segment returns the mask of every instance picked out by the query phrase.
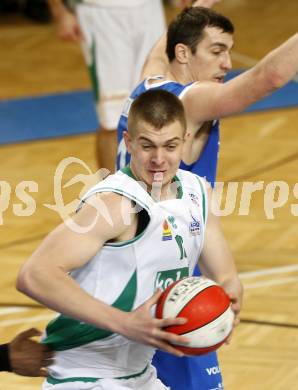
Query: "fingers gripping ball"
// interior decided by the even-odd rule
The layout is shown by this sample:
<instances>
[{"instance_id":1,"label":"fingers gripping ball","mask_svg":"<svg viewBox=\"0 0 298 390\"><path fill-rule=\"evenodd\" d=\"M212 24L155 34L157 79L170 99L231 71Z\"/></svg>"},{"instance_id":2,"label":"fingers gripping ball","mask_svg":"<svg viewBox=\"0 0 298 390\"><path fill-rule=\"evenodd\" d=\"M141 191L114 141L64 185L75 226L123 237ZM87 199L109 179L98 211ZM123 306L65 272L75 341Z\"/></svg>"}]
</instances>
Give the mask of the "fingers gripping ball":
<instances>
[{"instance_id":1,"label":"fingers gripping ball","mask_svg":"<svg viewBox=\"0 0 298 390\"><path fill-rule=\"evenodd\" d=\"M184 324L167 327L166 330L173 333L186 336L190 340L190 344L175 346L187 355L201 355L217 349L225 342L232 330L233 326L234 314L231 308L230 299L223 289L213 281L204 277L189 277L171 284L164 292L157 303L156 314L156 318L184 317L189 320Z\"/></svg>"}]
</instances>

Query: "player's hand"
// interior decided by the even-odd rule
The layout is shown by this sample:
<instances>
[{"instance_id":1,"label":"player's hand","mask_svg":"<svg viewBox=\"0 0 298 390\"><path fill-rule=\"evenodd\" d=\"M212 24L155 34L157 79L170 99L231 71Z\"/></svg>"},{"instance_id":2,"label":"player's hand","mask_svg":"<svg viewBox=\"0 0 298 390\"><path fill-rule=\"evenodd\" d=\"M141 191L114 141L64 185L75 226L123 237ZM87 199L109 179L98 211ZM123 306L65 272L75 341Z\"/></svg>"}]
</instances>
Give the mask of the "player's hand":
<instances>
[{"instance_id":1,"label":"player's hand","mask_svg":"<svg viewBox=\"0 0 298 390\"><path fill-rule=\"evenodd\" d=\"M34 328L31 328L21 333L12 340L9 344L9 355L12 371L19 375L36 377L39 376L47 376L47 371L46 367L53 362L53 352L49 350L46 346L31 339L33 337L41 335L41 332Z\"/></svg>"},{"instance_id":2,"label":"player's hand","mask_svg":"<svg viewBox=\"0 0 298 390\"><path fill-rule=\"evenodd\" d=\"M232 337L234 328L238 325L239 325L240 321L239 314L241 309L243 296L243 287L241 282L239 278L237 277L234 278L223 283L221 285L230 298L231 302L231 307L235 315L233 324L233 328L229 336L225 342L226 344L230 344Z\"/></svg>"},{"instance_id":3,"label":"player's hand","mask_svg":"<svg viewBox=\"0 0 298 390\"><path fill-rule=\"evenodd\" d=\"M241 282L239 278L237 277L234 278L223 283L222 286L230 298L231 302L231 307L235 314L234 326L236 326L240 323L239 314L241 309L243 296L243 287Z\"/></svg>"},{"instance_id":4,"label":"player's hand","mask_svg":"<svg viewBox=\"0 0 298 390\"><path fill-rule=\"evenodd\" d=\"M186 337L177 335L163 330L163 328L173 325L181 325L186 323L188 319L180 318L157 319L151 315L151 309L157 302L162 293L159 289L155 294L142 305L135 310L127 314L125 323L124 323L120 332L123 335L128 338L153 347L158 348L180 357L185 355L171 344L180 343L186 344L190 341Z\"/></svg>"},{"instance_id":5,"label":"player's hand","mask_svg":"<svg viewBox=\"0 0 298 390\"><path fill-rule=\"evenodd\" d=\"M63 39L69 41L79 42L84 40L84 37L79 25L78 21L75 15L68 11L69 10L65 10L57 15L56 14L55 20L57 25L58 35Z\"/></svg>"},{"instance_id":6,"label":"player's hand","mask_svg":"<svg viewBox=\"0 0 298 390\"><path fill-rule=\"evenodd\" d=\"M200 6L198 7L212 8L214 4L218 3L220 0L180 0L181 1L176 1L176 2L180 8L190 7L191 6L196 7Z\"/></svg>"},{"instance_id":7,"label":"player's hand","mask_svg":"<svg viewBox=\"0 0 298 390\"><path fill-rule=\"evenodd\" d=\"M198 0L191 2L193 3L192 6L194 7L198 6L200 7L211 8L217 3L221 1L222 0Z\"/></svg>"},{"instance_id":8,"label":"player's hand","mask_svg":"<svg viewBox=\"0 0 298 390\"><path fill-rule=\"evenodd\" d=\"M78 42L84 40L84 37L79 25L79 24L76 18L73 14L69 12L69 13L65 14L63 18L59 21L57 25L58 27L58 32L59 36L65 40Z\"/></svg>"}]
</instances>

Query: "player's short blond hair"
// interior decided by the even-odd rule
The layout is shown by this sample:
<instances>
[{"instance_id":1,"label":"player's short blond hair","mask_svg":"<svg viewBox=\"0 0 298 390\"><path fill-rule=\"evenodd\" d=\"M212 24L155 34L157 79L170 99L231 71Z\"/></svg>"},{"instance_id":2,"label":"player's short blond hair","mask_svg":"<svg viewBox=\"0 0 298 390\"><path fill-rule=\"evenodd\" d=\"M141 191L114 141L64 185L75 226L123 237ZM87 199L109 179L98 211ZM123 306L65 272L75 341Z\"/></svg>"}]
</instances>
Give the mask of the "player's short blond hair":
<instances>
[{"instance_id":1,"label":"player's short blond hair","mask_svg":"<svg viewBox=\"0 0 298 390\"><path fill-rule=\"evenodd\" d=\"M128 117L128 131L131 136L135 136L138 125L141 122L145 122L151 125L158 130L176 121L180 122L185 134L186 130L186 119L183 104L177 96L165 90L159 89L150 89L137 97L131 105Z\"/></svg>"}]
</instances>

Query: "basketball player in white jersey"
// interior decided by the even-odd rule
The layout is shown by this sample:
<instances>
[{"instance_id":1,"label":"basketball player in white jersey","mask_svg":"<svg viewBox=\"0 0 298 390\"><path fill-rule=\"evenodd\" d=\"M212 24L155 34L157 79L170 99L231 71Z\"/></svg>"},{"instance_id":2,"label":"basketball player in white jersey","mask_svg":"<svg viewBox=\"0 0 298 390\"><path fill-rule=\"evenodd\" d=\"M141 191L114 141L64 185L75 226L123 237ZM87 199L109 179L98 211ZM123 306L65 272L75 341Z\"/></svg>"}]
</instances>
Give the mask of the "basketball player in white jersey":
<instances>
[{"instance_id":1,"label":"basketball player in white jersey","mask_svg":"<svg viewBox=\"0 0 298 390\"><path fill-rule=\"evenodd\" d=\"M167 325L185 323L186 319L155 319L152 310L160 295L160 291L169 277L174 281L184 276L191 275L198 260L204 273L222 285L228 293L237 291L236 296L231 296L233 310L237 315L240 309L242 288L237 274L232 256L220 228L219 222L208 206L208 191L205 181L195 174L178 169L186 136L186 123L182 102L174 95L164 90L152 90L141 95L133 103L129 114L128 131L125 135L127 147L131 154L130 165L99 183L85 195L72 222L76 228L70 229L67 222L54 229L21 269L17 284L18 289L52 309L62 313L47 326L44 342L55 351L55 363L49 367L49 375L42 388L46 390L118 390L122 389L163 390L167 389L157 377L151 361L155 349L159 348L178 356L184 355L171 344L186 341L184 337L168 333L162 329ZM196 220L196 230L189 229Z\"/></svg>"},{"instance_id":2,"label":"basketball player in white jersey","mask_svg":"<svg viewBox=\"0 0 298 390\"><path fill-rule=\"evenodd\" d=\"M59 35L64 39L81 42L85 60L89 70L95 103L100 125L97 142L97 157L99 165L114 172L117 146L117 136L116 129L123 105L125 100L140 78L142 67L149 52L165 30L165 24L162 0L73 0L68 2L73 4L74 14L65 6L62 0L48 0L51 12L56 22Z\"/></svg>"},{"instance_id":3,"label":"basketball player in white jersey","mask_svg":"<svg viewBox=\"0 0 298 390\"><path fill-rule=\"evenodd\" d=\"M84 56L89 71L97 113L101 125L98 130L96 148L99 167L107 168L110 172L114 172L117 146L117 125L125 99L140 80L141 71L149 52L165 30L164 14L161 0L69 0L73 13L65 6L62 0L47 0L52 14L56 22L59 35L66 40L76 41L82 44ZM211 7L220 0L198 0L193 4L207 7ZM190 5L191 0L177 0L177 5L183 6Z\"/></svg>"}]
</instances>

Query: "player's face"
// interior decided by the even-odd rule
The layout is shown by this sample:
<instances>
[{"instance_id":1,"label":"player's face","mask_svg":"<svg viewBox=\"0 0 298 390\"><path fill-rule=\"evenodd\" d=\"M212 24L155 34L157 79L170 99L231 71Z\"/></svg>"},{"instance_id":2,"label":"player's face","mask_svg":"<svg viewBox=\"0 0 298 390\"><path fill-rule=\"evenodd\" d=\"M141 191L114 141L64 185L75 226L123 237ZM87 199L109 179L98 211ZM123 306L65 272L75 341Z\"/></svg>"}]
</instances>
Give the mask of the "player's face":
<instances>
[{"instance_id":1,"label":"player's face","mask_svg":"<svg viewBox=\"0 0 298 390\"><path fill-rule=\"evenodd\" d=\"M182 156L182 152L184 140L184 130L180 122L176 121L160 129L156 129L151 125L143 121L137 124L138 126L133 137L128 134L125 135L126 146L131 155L131 160L130 164L133 174L141 181L145 182L150 189L154 182L160 185L163 191L171 182L179 166Z\"/></svg>"},{"instance_id":2,"label":"player's face","mask_svg":"<svg viewBox=\"0 0 298 390\"><path fill-rule=\"evenodd\" d=\"M190 81L208 81L223 82L225 74L232 68L230 53L233 46L233 38L231 34L223 32L221 29L214 27L206 27L204 30L204 37L198 44L195 54L191 55L188 63L190 76L192 80Z\"/></svg>"}]
</instances>

